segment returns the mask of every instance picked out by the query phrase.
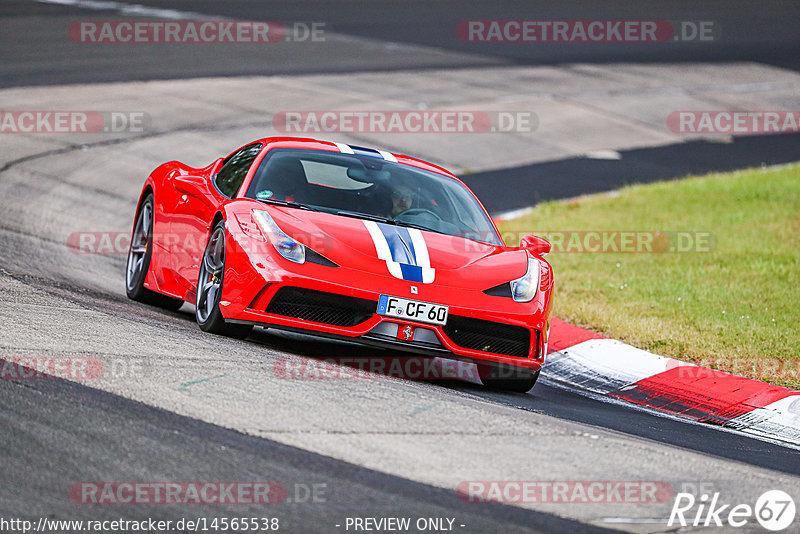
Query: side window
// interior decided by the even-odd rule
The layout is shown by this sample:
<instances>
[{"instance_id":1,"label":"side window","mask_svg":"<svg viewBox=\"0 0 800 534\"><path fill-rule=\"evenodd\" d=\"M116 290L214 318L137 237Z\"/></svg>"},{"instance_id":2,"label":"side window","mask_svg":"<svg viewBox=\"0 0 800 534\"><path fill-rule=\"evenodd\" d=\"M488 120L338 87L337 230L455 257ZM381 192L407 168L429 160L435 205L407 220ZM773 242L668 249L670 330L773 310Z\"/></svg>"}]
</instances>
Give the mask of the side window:
<instances>
[{"instance_id":1,"label":"side window","mask_svg":"<svg viewBox=\"0 0 800 534\"><path fill-rule=\"evenodd\" d=\"M218 189L226 196L230 198L234 197L238 191L249 169L262 147L261 143L256 143L243 148L231 156L224 162L223 166L217 174L215 178L215 182Z\"/></svg>"}]
</instances>

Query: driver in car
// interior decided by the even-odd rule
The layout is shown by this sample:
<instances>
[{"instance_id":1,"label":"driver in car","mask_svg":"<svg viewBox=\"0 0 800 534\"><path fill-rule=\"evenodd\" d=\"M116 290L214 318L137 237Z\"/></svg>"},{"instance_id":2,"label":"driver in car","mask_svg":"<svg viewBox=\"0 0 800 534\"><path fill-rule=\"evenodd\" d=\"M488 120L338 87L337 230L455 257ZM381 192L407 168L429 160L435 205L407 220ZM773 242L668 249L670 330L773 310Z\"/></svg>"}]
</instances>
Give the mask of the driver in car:
<instances>
[{"instance_id":1,"label":"driver in car","mask_svg":"<svg viewBox=\"0 0 800 534\"><path fill-rule=\"evenodd\" d=\"M391 195L392 207L390 216L394 217L407 210L411 209L415 195L414 191L409 187L402 185L392 191Z\"/></svg>"}]
</instances>

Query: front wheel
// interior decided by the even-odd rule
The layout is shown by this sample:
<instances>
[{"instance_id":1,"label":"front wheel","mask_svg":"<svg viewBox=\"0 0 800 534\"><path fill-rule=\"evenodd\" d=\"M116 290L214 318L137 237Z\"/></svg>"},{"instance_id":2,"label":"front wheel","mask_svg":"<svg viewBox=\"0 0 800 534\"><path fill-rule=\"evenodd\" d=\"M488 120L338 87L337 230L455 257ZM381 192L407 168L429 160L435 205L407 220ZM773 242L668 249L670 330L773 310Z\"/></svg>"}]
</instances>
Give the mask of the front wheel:
<instances>
[{"instance_id":1,"label":"front wheel","mask_svg":"<svg viewBox=\"0 0 800 534\"><path fill-rule=\"evenodd\" d=\"M150 265L153 247L153 224L154 204L153 195L149 193L142 202L137 214L130 245L126 267L126 294L130 299L175 311L181 307L183 300L160 294L146 288L144 284Z\"/></svg>"},{"instance_id":2,"label":"front wheel","mask_svg":"<svg viewBox=\"0 0 800 534\"><path fill-rule=\"evenodd\" d=\"M244 339L250 332L253 326L226 323L219 307L222 293L225 264L225 227L221 220L213 229L201 261L196 294L196 320L202 331Z\"/></svg>"},{"instance_id":3,"label":"front wheel","mask_svg":"<svg viewBox=\"0 0 800 534\"><path fill-rule=\"evenodd\" d=\"M520 370L504 368L492 368L480 373L480 379L484 386L491 389L503 391L524 393L530 391L534 386L540 374L540 369L532 372Z\"/></svg>"}]
</instances>

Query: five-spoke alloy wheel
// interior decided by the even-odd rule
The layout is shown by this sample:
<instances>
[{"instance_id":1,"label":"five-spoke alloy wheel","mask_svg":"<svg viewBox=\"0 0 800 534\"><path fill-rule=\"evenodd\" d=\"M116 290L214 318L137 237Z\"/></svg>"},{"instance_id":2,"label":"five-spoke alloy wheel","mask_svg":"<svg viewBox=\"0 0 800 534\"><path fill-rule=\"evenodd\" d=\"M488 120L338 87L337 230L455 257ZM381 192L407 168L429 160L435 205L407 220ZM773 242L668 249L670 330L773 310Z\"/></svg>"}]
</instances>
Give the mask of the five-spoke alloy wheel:
<instances>
[{"instance_id":1,"label":"five-spoke alloy wheel","mask_svg":"<svg viewBox=\"0 0 800 534\"><path fill-rule=\"evenodd\" d=\"M183 304L183 300L160 294L150 290L144 286L151 260L153 245L153 234L154 204L152 194L148 194L141 203L136 217L129 250L126 268L126 294L131 299L176 311Z\"/></svg>"},{"instance_id":2,"label":"five-spoke alloy wheel","mask_svg":"<svg viewBox=\"0 0 800 534\"><path fill-rule=\"evenodd\" d=\"M211 333L241 338L246 337L252 329L252 325L226 323L219 307L222 293L225 267L225 229L224 222L220 221L214 226L201 260L196 295L196 320L202 330Z\"/></svg>"}]
</instances>

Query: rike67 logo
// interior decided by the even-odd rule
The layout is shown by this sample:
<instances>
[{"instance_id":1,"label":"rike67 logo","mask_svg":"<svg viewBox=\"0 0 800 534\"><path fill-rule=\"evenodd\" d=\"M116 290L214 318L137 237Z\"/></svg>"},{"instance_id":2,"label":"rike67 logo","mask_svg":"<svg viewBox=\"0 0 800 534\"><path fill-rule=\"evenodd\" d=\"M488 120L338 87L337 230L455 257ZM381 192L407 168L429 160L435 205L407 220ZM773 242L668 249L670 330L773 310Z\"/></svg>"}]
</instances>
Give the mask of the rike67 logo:
<instances>
[{"instance_id":1,"label":"rike67 logo","mask_svg":"<svg viewBox=\"0 0 800 534\"><path fill-rule=\"evenodd\" d=\"M754 506L747 504L720 504L720 493L716 492L709 498L709 494L704 494L698 499L691 493L677 493L668 522L668 527L678 524L683 527L690 526L698 527L721 526L739 528L745 526L754 519L764 528L770 531L781 531L792 525L795 518L796 508L794 501L786 492L779 490L770 490L762 494L756 501Z\"/></svg>"}]
</instances>

